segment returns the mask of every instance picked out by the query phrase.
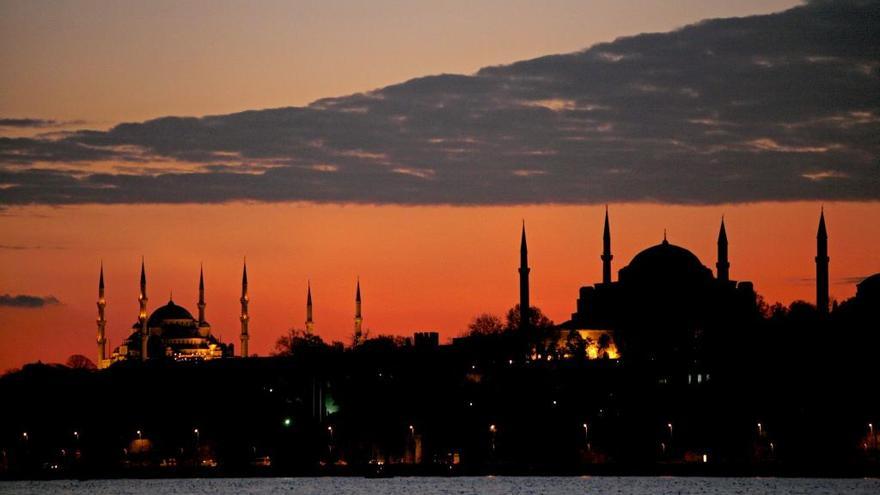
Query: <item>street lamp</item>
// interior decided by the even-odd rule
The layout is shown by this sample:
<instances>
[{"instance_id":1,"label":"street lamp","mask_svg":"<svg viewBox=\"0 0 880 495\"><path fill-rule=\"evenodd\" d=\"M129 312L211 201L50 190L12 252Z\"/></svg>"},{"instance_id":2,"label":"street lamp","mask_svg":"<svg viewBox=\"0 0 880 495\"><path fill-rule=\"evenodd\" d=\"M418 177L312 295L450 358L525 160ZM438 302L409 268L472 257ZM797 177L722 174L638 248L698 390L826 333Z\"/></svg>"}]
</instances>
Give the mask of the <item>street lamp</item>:
<instances>
[{"instance_id":1,"label":"street lamp","mask_svg":"<svg viewBox=\"0 0 880 495\"><path fill-rule=\"evenodd\" d=\"M27 441L29 438L28 434L26 431L22 433L23 440Z\"/></svg>"},{"instance_id":2,"label":"street lamp","mask_svg":"<svg viewBox=\"0 0 880 495\"><path fill-rule=\"evenodd\" d=\"M138 439L142 439L142 432L141 430L137 430L136 433L138 437Z\"/></svg>"},{"instance_id":3,"label":"street lamp","mask_svg":"<svg viewBox=\"0 0 880 495\"><path fill-rule=\"evenodd\" d=\"M497 428L495 424L490 424L489 427L489 431L491 435L491 451L493 455L494 455L496 448L496 438Z\"/></svg>"},{"instance_id":4,"label":"street lamp","mask_svg":"<svg viewBox=\"0 0 880 495\"><path fill-rule=\"evenodd\" d=\"M79 436L80 436L78 431L74 431L73 434L75 438L76 441L79 441Z\"/></svg>"},{"instance_id":5,"label":"street lamp","mask_svg":"<svg viewBox=\"0 0 880 495\"><path fill-rule=\"evenodd\" d=\"M671 422L666 424L669 431L670 440L673 436L673 426Z\"/></svg>"},{"instance_id":6,"label":"street lamp","mask_svg":"<svg viewBox=\"0 0 880 495\"><path fill-rule=\"evenodd\" d=\"M868 427L871 439L872 439L874 446L875 450L877 447L877 440L876 436L874 432L874 428L873 423L868 423Z\"/></svg>"},{"instance_id":7,"label":"street lamp","mask_svg":"<svg viewBox=\"0 0 880 495\"><path fill-rule=\"evenodd\" d=\"M200 445L199 444L200 438L200 432L198 428L194 428L193 431L193 433L195 437L196 446Z\"/></svg>"}]
</instances>

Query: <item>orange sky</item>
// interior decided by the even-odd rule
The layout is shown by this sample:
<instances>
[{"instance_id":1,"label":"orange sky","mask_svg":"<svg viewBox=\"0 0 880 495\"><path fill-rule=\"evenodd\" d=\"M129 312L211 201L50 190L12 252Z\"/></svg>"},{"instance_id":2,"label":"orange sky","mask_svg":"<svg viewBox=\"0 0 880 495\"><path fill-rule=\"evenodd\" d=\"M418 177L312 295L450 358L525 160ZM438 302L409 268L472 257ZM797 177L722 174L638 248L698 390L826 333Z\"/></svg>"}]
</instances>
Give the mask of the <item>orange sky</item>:
<instances>
[{"instance_id":1,"label":"orange sky","mask_svg":"<svg viewBox=\"0 0 880 495\"><path fill-rule=\"evenodd\" d=\"M602 206L424 207L235 203L226 205L25 207L7 209L0 218L4 247L0 251L0 293L54 295L62 304L41 309L0 308L0 371L36 360L63 361L73 352L94 358L95 306L98 265L103 258L107 285L108 337L114 347L125 337L136 318L139 258L146 256L150 311L165 303L172 290L176 302L195 312L199 261L206 265L207 317L224 341L237 341L241 260L247 254L250 280L252 353L269 354L275 339L291 326L303 327L307 278L312 280L317 332L327 340L347 340L352 330L354 283L359 274L362 282L365 325L375 333L411 334L415 330L439 330L444 339L460 334L471 317L482 311L501 313L516 302L520 220L526 219L532 271L532 300L559 323L574 310L578 287L600 280ZM633 204L611 206L614 274L640 250L660 241L665 227L671 242L691 249L707 265L714 269L716 236L720 215L725 215L730 243L731 277L754 282L758 292L771 302L813 298L815 236L819 204L809 203L763 203L698 207ZM833 203L825 205L830 237L832 296L841 300L854 294L853 278L880 271L880 224L869 220L880 217L880 203Z\"/></svg>"}]
</instances>

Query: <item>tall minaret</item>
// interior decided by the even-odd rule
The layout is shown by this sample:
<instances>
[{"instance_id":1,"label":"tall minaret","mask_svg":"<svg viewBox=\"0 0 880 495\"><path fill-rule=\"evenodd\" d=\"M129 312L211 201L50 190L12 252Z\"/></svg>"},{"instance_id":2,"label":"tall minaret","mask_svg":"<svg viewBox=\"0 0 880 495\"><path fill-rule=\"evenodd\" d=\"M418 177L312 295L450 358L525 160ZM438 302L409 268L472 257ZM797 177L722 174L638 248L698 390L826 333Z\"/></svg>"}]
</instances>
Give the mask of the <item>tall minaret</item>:
<instances>
[{"instance_id":1,"label":"tall minaret","mask_svg":"<svg viewBox=\"0 0 880 495\"><path fill-rule=\"evenodd\" d=\"M101 263L98 292L97 309L98 309L97 328L98 361L97 366L101 368L106 356L106 344L105 329L106 325L105 312L106 303L103 270L103 263Z\"/></svg>"},{"instance_id":2,"label":"tall minaret","mask_svg":"<svg viewBox=\"0 0 880 495\"><path fill-rule=\"evenodd\" d=\"M307 316L305 324L306 326L306 332L311 334L314 330L313 312L312 297L310 287L310 281L308 282L307 297Z\"/></svg>"},{"instance_id":3,"label":"tall minaret","mask_svg":"<svg viewBox=\"0 0 880 495\"><path fill-rule=\"evenodd\" d=\"M527 330L529 325L530 302L529 293L529 277L530 269L528 266L528 252L527 247L525 226L523 221L521 240L521 263L519 268L520 284L520 330Z\"/></svg>"},{"instance_id":4,"label":"tall minaret","mask_svg":"<svg viewBox=\"0 0 880 495\"><path fill-rule=\"evenodd\" d=\"M359 343L362 336L362 324L363 320L362 315L362 304L360 286L358 277L357 283L356 294L356 301L355 299L356 307L354 321L354 332L355 342Z\"/></svg>"},{"instance_id":5,"label":"tall minaret","mask_svg":"<svg viewBox=\"0 0 880 495\"><path fill-rule=\"evenodd\" d=\"M201 326L205 323L205 309L206 305L205 300L205 290L203 274L203 267L200 265L199 289L198 312L198 321Z\"/></svg>"},{"instance_id":6,"label":"tall minaret","mask_svg":"<svg viewBox=\"0 0 880 495\"><path fill-rule=\"evenodd\" d=\"M603 263L603 284L609 284L612 282L611 277L611 263L613 256L611 253L611 241L608 208L606 204L603 238L603 254L600 256Z\"/></svg>"},{"instance_id":7,"label":"tall minaret","mask_svg":"<svg viewBox=\"0 0 880 495\"><path fill-rule=\"evenodd\" d=\"M826 229L823 208L820 214L820 218L817 235L817 253L815 258L816 268L816 306L821 315L827 314L829 310L829 263L830 259L828 255L828 237Z\"/></svg>"},{"instance_id":8,"label":"tall minaret","mask_svg":"<svg viewBox=\"0 0 880 495\"><path fill-rule=\"evenodd\" d=\"M248 357L248 342L249 338L248 329L249 318L248 311L248 305L249 301L248 292L247 269L245 260L243 265L242 290L240 301L241 305L241 313L240 317L241 325L241 334L240 336L241 344L240 357Z\"/></svg>"},{"instance_id":9,"label":"tall minaret","mask_svg":"<svg viewBox=\"0 0 880 495\"><path fill-rule=\"evenodd\" d=\"M720 229L717 244L717 260L716 267L717 279L722 282L729 282L729 270L730 264L728 260L728 243L723 215L722 217Z\"/></svg>"},{"instance_id":10,"label":"tall minaret","mask_svg":"<svg viewBox=\"0 0 880 495\"><path fill-rule=\"evenodd\" d=\"M140 307L138 319L140 325L141 339L141 357L142 361L146 361L148 358L148 343L149 337L148 333L147 306L147 300L145 266L143 256L140 279L140 291L138 299L139 301Z\"/></svg>"}]
</instances>

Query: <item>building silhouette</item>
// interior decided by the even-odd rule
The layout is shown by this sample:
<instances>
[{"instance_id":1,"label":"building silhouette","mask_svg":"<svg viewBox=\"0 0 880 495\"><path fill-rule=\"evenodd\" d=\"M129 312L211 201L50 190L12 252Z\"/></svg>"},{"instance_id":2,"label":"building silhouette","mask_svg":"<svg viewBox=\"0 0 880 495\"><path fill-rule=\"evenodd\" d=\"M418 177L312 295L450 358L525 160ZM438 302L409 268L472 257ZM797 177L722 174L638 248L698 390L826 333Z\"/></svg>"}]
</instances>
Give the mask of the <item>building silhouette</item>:
<instances>
[{"instance_id":1,"label":"building silhouette","mask_svg":"<svg viewBox=\"0 0 880 495\"><path fill-rule=\"evenodd\" d=\"M617 358L622 352L629 351L653 357L696 353L700 340L708 333L722 331L753 314L756 306L756 295L751 282L731 280L729 275L728 242L725 224L722 218L717 241L718 255L715 274L690 251L669 242L665 233L661 242L640 252L618 272L618 278L615 282L611 276L611 237L609 216L606 208L603 236L602 282L580 288L576 309L571 318L560 325L561 339L568 338L575 331L587 342L588 357Z\"/></svg>"},{"instance_id":2,"label":"building silhouette","mask_svg":"<svg viewBox=\"0 0 880 495\"><path fill-rule=\"evenodd\" d=\"M97 324L98 328L98 368L105 368L114 362L135 360L140 361L157 360L198 361L232 357L235 346L222 342L212 334L212 328L206 319L206 310L204 272L200 267L199 281L198 318L194 317L185 307L176 304L171 296L166 304L148 313L147 281L145 264L142 260L138 300L139 308L137 320L132 326L132 333L108 355L106 351L107 340L105 333L107 321L105 317L106 304L103 265L100 272L97 304L98 312ZM247 330L247 280L245 267L242 285L242 332L241 336L243 356L246 352L248 335Z\"/></svg>"}]
</instances>

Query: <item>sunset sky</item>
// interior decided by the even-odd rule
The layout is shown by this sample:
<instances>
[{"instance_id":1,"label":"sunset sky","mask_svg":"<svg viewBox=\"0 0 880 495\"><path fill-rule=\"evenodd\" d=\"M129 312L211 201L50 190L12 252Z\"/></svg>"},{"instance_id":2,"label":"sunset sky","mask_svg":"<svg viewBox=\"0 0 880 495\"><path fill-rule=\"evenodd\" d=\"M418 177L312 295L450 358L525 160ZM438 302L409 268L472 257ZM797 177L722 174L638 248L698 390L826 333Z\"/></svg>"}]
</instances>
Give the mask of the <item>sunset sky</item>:
<instances>
[{"instance_id":1,"label":"sunset sky","mask_svg":"<svg viewBox=\"0 0 880 495\"><path fill-rule=\"evenodd\" d=\"M459 335L477 312L502 313L516 302L519 228L526 221L532 271L532 301L558 323L571 317L579 287L599 281L603 206L610 204L615 275L637 252L662 240L663 231L714 270L716 235L723 214L730 242L731 278L751 281L768 302L813 299L815 237L819 211L824 204L830 240L832 298L852 297L857 280L880 270L880 160L880 68L876 2L712 1L394 2L0 2L0 297L0 345L0 372L36 360L60 362L76 352L95 359L95 303L99 265L105 264L109 346L118 346L136 320L139 262L145 256L150 310L173 299L195 312L199 264L205 265L207 318L224 341L237 342L241 260L247 255L250 284L252 351L265 356L285 329L304 326L306 283L312 282L317 333L329 341L350 339L355 280L362 279L365 326L375 334L438 330L444 339Z\"/></svg>"}]
</instances>

